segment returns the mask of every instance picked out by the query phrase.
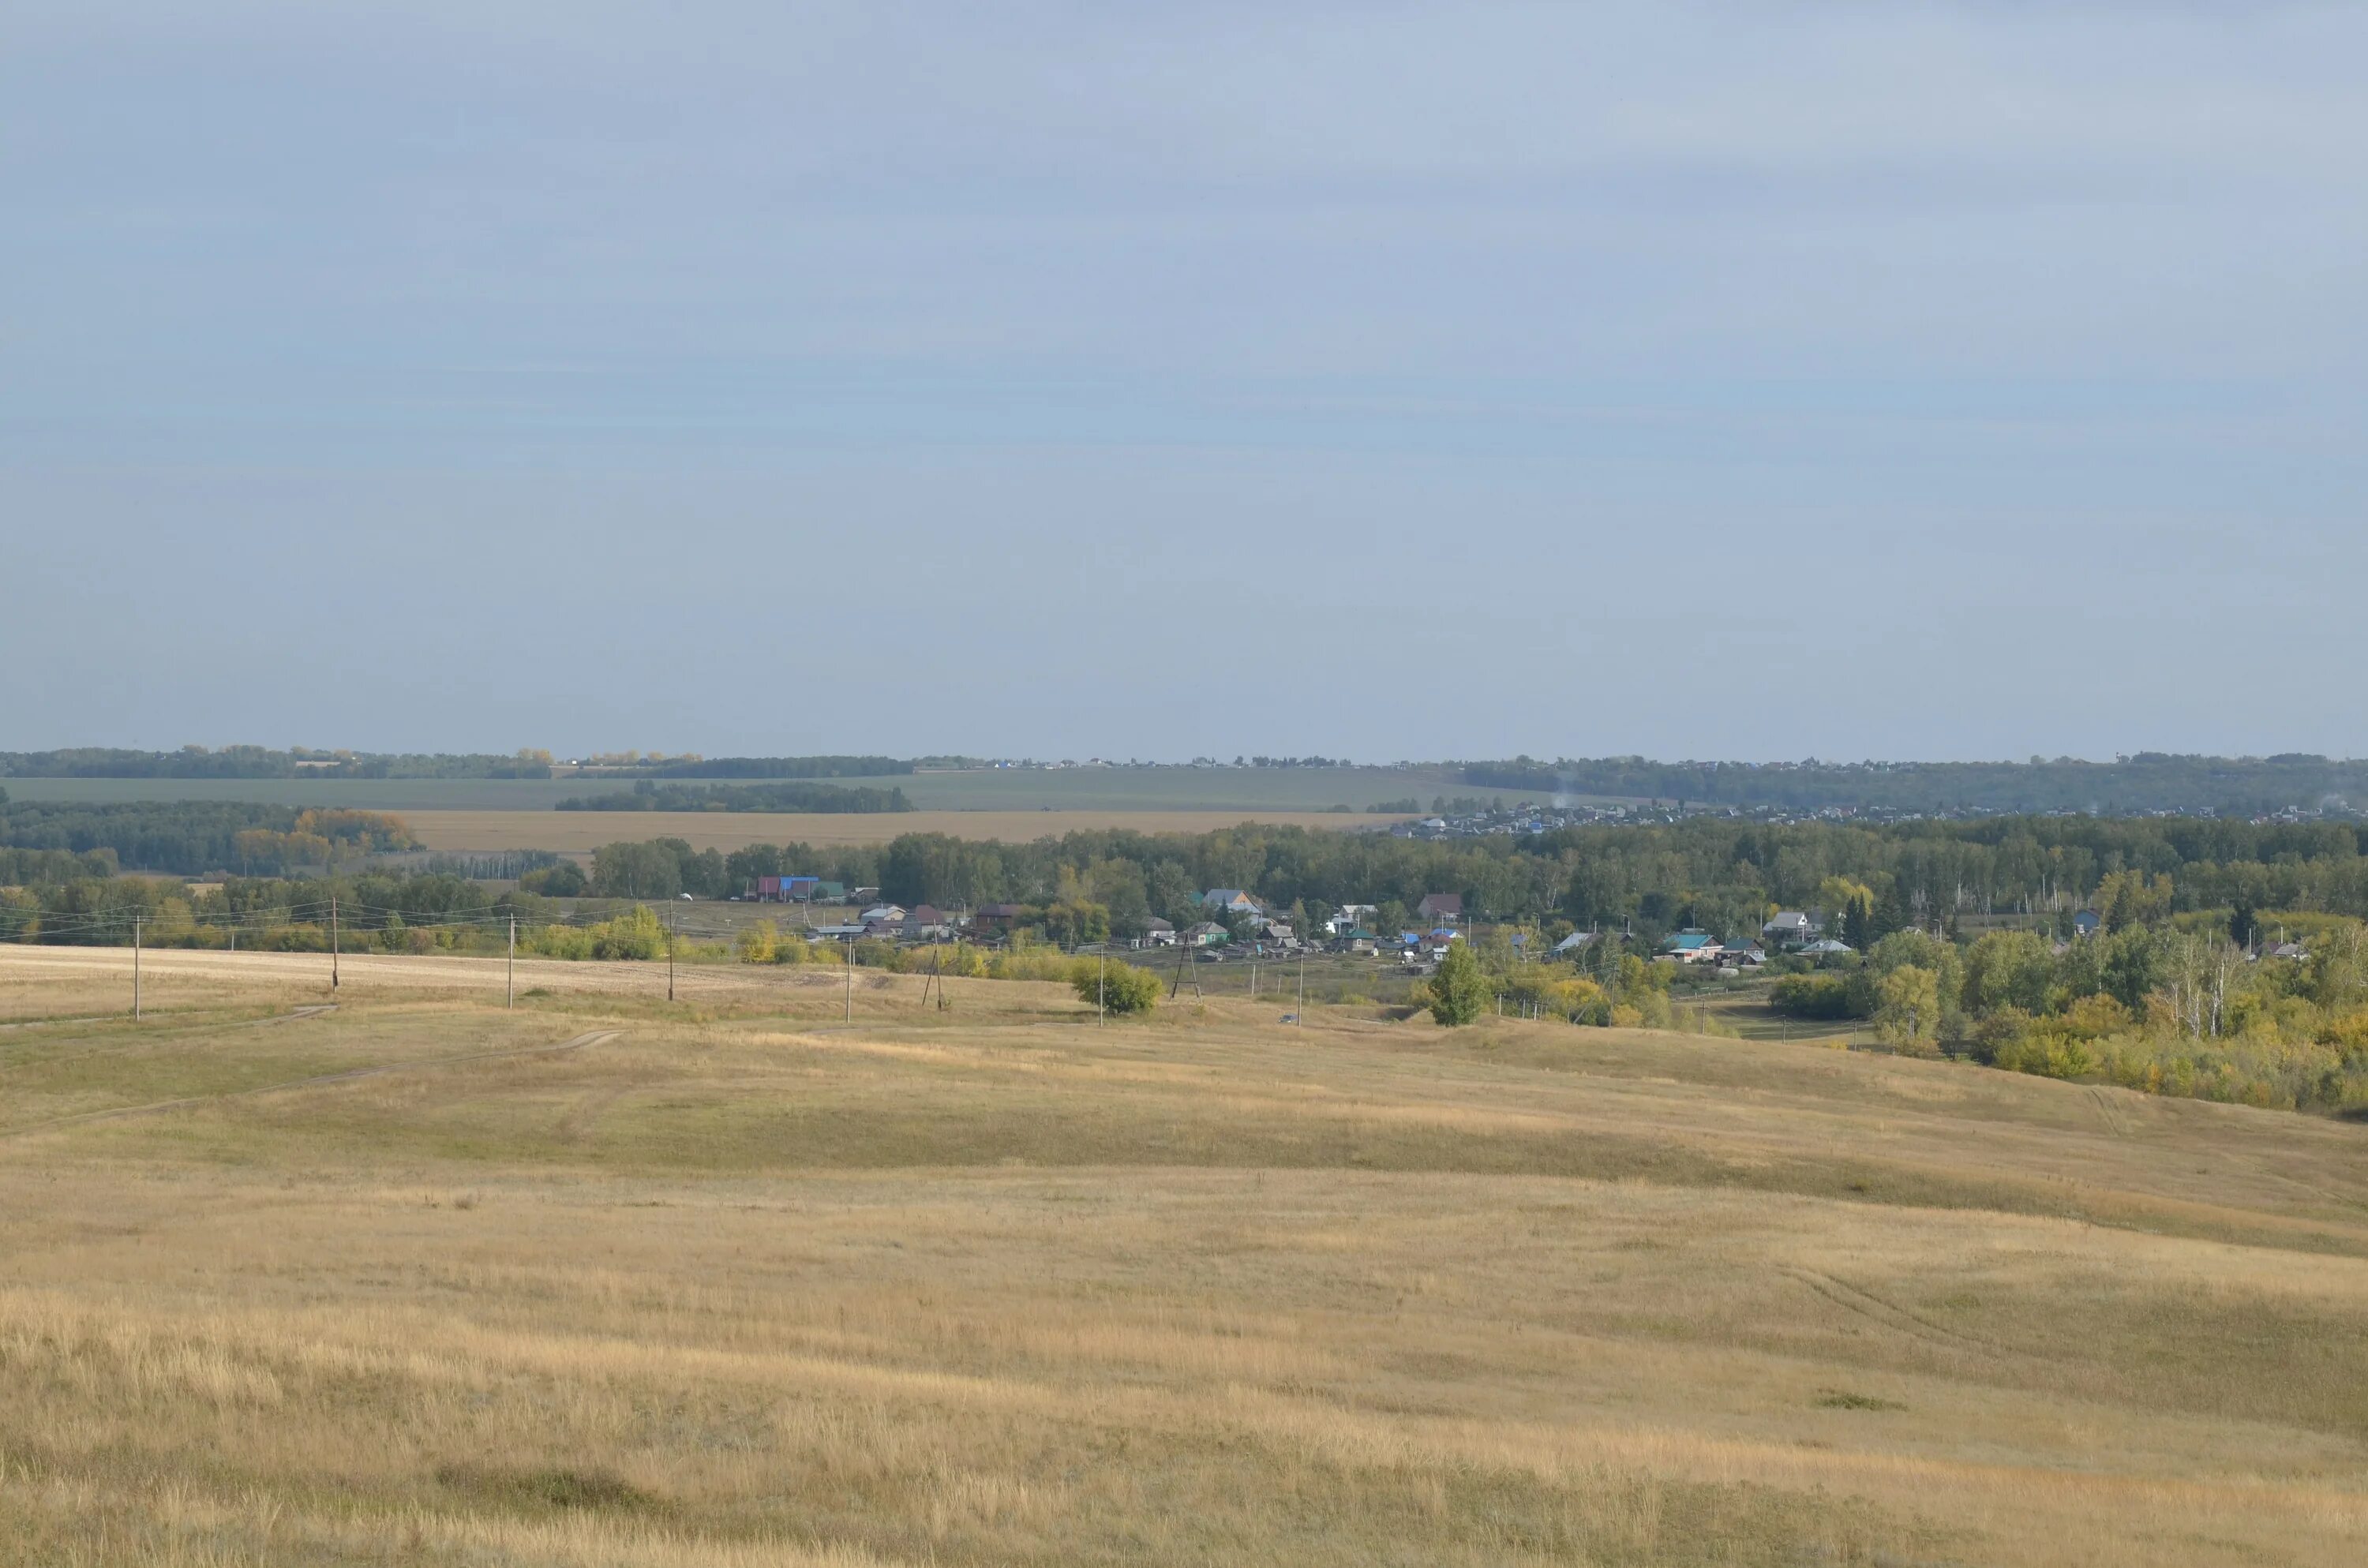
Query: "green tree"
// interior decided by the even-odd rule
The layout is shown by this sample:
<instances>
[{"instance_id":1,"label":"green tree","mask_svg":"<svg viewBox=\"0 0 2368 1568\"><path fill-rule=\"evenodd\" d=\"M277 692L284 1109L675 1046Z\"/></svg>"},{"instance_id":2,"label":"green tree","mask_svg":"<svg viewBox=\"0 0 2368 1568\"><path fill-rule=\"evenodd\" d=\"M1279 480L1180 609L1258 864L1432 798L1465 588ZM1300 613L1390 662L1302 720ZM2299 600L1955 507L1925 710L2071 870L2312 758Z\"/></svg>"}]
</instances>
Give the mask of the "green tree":
<instances>
[{"instance_id":1,"label":"green tree","mask_svg":"<svg viewBox=\"0 0 2368 1568\"><path fill-rule=\"evenodd\" d=\"M1872 947L1876 938L1874 908L1870 899L1862 891L1854 894L1843 909L1841 920L1842 940L1849 946L1861 952Z\"/></svg>"},{"instance_id":2,"label":"green tree","mask_svg":"<svg viewBox=\"0 0 2368 1568\"><path fill-rule=\"evenodd\" d=\"M581 867L571 859L529 872L519 879L520 892L549 897L577 897L586 893L590 884Z\"/></svg>"},{"instance_id":3,"label":"green tree","mask_svg":"<svg viewBox=\"0 0 2368 1568\"><path fill-rule=\"evenodd\" d=\"M1429 983L1430 1011L1436 1022L1444 1027L1459 1027L1472 1023L1480 1017L1487 992L1487 980L1478 958L1463 941L1451 943Z\"/></svg>"},{"instance_id":4,"label":"green tree","mask_svg":"<svg viewBox=\"0 0 2368 1568\"><path fill-rule=\"evenodd\" d=\"M591 891L603 897L632 899L671 899L682 891L681 864L670 846L680 841L656 840L645 842L620 842L603 846L595 851Z\"/></svg>"},{"instance_id":5,"label":"green tree","mask_svg":"<svg viewBox=\"0 0 2368 1568\"><path fill-rule=\"evenodd\" d=\"M1936 1038L1941 1013L1939 977L1933 971L1912 965L1898 966L1881 977L1877 986L1878 1004L1875 1015L1877 1030L1886 1041L1901 1045L1916 1045Z\"/></svg>"}]
</instances>

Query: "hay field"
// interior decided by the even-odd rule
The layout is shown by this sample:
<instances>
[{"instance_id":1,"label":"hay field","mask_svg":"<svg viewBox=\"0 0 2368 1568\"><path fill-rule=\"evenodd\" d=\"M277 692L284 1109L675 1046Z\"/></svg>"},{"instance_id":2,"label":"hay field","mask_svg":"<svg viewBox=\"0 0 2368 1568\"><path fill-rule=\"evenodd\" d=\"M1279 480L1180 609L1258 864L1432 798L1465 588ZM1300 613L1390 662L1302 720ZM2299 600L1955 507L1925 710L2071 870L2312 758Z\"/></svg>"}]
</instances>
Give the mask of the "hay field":
<instances>
[{"instance_id":1,"label":"hay field","mask_svg":"<svg viewBox=\"0 0 2368 1568\"><path fill-rule=\"evenodd\" d=\"M916 981L860 976L851 1028L833 974L698 970L696 1001L669 1008L647 967L521 964L538 994L503 1012L497 963L353 960L336 1012L297 1017L326 979L261 955L171 955L163 1017L0 1030L0 1541L23 1562L729 1565L831 1563L2354 1564L2368 1537L2368 1128L1804 1047L1505 1022L1452 1033L1340 1011L1287 1029L1267 1007L1224 1001L1102 1027L1054 987L956 982L951 1012L919 1006ZM0 996L17 1017L95 1010L122 976L121 955L0 949Z\"/></svg>"},{"instance_id":2,"label":"hay field","mask_svg":"<svg viewBox=\"0 0 2368 1568\"><path fill-rule=\"evenodd\" d=\"M533 848L581 854L610 842L679 836L697 848L736 849L752 843L805 843L817 846L879 844L909 833L933 833L968 839L1021 842L1078 831L1120 830L1201 834L1250 821L1326 829L1377 828L1403 817L1292 812L1086 811L924 811L887 813L782 813L424 810L402 813L416 836L429 849L460 853Z\"/></svg>"}]
</instances>

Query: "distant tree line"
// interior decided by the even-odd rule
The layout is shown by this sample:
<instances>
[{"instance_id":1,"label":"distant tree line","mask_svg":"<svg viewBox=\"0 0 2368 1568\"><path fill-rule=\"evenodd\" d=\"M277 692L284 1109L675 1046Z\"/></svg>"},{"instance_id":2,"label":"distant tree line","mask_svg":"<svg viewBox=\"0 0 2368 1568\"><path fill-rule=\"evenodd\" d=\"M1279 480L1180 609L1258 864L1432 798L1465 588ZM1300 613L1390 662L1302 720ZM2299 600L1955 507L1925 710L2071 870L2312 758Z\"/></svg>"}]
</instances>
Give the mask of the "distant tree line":
<instances>
[{"instance_id":1,"label":"distant tree line","mask_svg":"<svg viewBox=\"0 0 2368 1568\"><path fill-rule=\"evenodd\" d=\"M1349 903L1376 904L1383 926L1406 923L1426 893L1456 892L1474 914L1496 921L1627 931L1647 947L1670 931L1696 926L1725 937L1754 936L1775 908L1817 909L1864 946L1896 929L2013 914L2068 933L2075 910L2100 903L2107 914L2159 897L2164 915L2234 905L2368 915L2368 828L2343 824L2260 825L2226 820L2044 818L1882 824L1754 824L1705 817L1665 824L1588 826L1543 835L1429 840L1255 824L1195 835L1097 830L1016 844L910 833L882 846L752 845L728 854L670 849L676 881L610 885L614 896L729 895L765 875L808 875L881 889L889 900L953 908L999 902L1046 907L1082 901L1104 910L1115 935L1135 935L1156 915L1180 926L1203 918L1195 899L1212 886L1247 889L1274 909L1331 910Z\"/></svg>"},{"instance_id":2,"label":"distant tree line","mask_svg":"<svg viewBox=\"0 0 2368 1568\"><path fill-rule=\"evenodd\" d=\"M2006 812L2079 812L2105 815L2166 811L2259 814L2318 808L2331 800L2368 807L2368 760L2333 760L2306 753L2243 759L2145 752L2107 764L2067 758L1976 763L1803 763L1657 762L1636 756L1544 761L1527 757L1460 765L1467 784L1529 793L1542 799L1556 794L1643 798L1703 806L1771 807L1807 812L1831 807L1918 812L1963 809Z\"/></svg>"},{"instance_id":3,"label":"distant tree line","mask_svg":"<svg viewBox=\"0 0 2368 1568\"><path fill-rule=\"evenodd\" d=\"M1207 887L1245 888L1273 907L1360 903L1411 910L1428 892L1452 892L1486 919L1630 929L1641 940L1691 926L1725 937L1754 934L1771 908L1815 908L1841 918L1850 889L1864 890L1867 941L1907 926L1941 926L1961 916L2021 914L2066 928L2071 912L2137 880L2167 901L2163 915L2236 906L2368 915L2368 825L2075 816L1882 824L1759 824L1707 816L1662 824L1583 826L1545 834L1428 840L1252 824L1200 835L1098 830L1012 844L910 833L881 846L757 845L677 867L676 886L620 889L615 896L738 893L760 875L812 874L950 908L996 902L1049 904L1077 893L1110 909L1120 933L1156 915L1181 924L1199 917L1193 899ZM0 801L0 849L110 855L121 868L188 875L303 870L412 846L400 817L214 801L108 804ZM671 801L666 785L630 798L647 810Z\"/></svg>"},{"instance_id":4,"label":"distant tree line","mask_svg":"<svg viewBox=\"0 0 2368 1568\"><path fill-rule=\"evenodd\" d=\"M900 787L844 786L815 783L778 783L757 785L694 785L655 782L643 778L631 790L563 800L555 809L564 811L867 813L908 812L914 809Z\"/></svg>"},{"instance_id":5,"label":"distant tree line","mask_svg":"<svg viewBox=\"0 0 2368 1568\"><path fill-rule=\"evenodd\" d=\"M416 844L402 819L378 812L222 801L175 801L91 803L66 801L10 801L0 792L0 851L61 852L74 856L106 855L122 868L193 876L220 871L263 876L358 861L373 855L414 849Z\"/></svg>"},{"instance_id":6,"label":"distant tree line","mask_svg":"<svg viewBox=\"0 0 2368 1568\"><path fill-rule=\"evenodd\" d=\"M303 777L342 778L547 778L552 775L549 753L525 750L510 756L474 754L371 754L235 745L214 748L192 745L171 751L142 751L115 748L74 748L40 752L0 752L0 777L142 778L283 778Z\"/></svg>"}]
</instances>

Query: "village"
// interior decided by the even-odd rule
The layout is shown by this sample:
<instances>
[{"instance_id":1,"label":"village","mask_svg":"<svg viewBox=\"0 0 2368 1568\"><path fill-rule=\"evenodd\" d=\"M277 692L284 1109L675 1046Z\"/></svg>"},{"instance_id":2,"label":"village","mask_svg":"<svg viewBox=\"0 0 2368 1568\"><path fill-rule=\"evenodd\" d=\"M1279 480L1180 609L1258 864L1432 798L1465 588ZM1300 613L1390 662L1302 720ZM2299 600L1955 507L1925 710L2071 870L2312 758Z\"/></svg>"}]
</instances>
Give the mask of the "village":
<instances>
[{"instance_id":1,"label":"village","mask_svg":"<svg viewBox=\"0 0 2368 1568\"><path fill-rule=\"evenodd\" d=\"M1380 904L1350 902L1302 927L1244 888L1212 888L1193 901L1203 917L1182 926L1155 915L1134 934L1076 945L1079 950L1187 949L1197 961L1213 962L1321 954L1373 960L1428 973L1456 942L1469 940L1475 930L1461 892L1428 892L1412 906L1410 926L1385 921ZM993 902L970 909L948 910L925 903L907 905L882 899L878 887L853 886L812 875L756 877L732 902L791 906L800 915L799 934L810 940L924 946L959 940L993 948L1009 945L1040 928L1046 912L1034 905ZM1784 910L1770 916L1757 932L1723 937L1692 927L1669 934L1649 956L1653 960L1734 974L1764 967L1773 956L1788 955L1813 961L1850 956L1855 949L1827 935L1823 916ZM1524 928L1506 938L1519 955L1548 961L1577 961L1603 939L1601 931L1572 931L1531 952L1532 935Z\"/></svg>"}]
</instances>

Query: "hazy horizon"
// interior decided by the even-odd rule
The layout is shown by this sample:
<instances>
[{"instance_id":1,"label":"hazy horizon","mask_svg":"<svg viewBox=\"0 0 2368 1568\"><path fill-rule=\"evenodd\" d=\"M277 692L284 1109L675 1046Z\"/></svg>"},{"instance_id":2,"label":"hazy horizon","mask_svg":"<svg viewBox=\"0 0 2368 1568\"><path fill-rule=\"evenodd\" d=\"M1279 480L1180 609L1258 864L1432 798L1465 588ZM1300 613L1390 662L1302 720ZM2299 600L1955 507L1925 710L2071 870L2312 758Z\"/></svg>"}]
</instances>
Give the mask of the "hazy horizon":
<instances>
[{"instance_id":1,"label":"hazy horizon","mask_svg":"<svg viewBox=\"0 0 2368 1568\"><path fill-rule=\"evenodd\" d=\"M2338 690L2368 558L2368 315L2357 257L2368 250L2368 12L2329 6L697 6L34 4L12 15L0 61L0 745L363 744L359 750L504 751L569 735L596 749L1072 757L1273 755L1952 760L2362 751Z\"/></svg>"}]
</instances>

